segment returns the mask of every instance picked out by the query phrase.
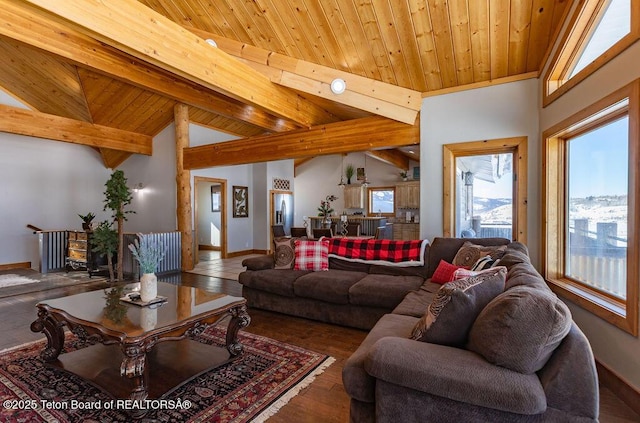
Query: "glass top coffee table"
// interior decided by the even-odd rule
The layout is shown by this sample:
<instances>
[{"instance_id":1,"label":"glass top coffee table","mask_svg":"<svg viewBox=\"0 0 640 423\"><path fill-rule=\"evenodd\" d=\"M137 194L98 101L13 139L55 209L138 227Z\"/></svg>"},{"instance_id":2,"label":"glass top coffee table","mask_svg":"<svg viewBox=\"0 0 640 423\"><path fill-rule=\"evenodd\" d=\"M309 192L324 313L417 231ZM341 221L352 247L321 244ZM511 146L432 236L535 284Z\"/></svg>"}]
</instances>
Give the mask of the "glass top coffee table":
<instances>
[{"instance_id":1,"label":"glass top coffee table","mask_svg":"<svg viewBox=\"0 0 640 423\"><path fill-rule=\"evenodd\" d=\"M48 342L41 354L42 359L51 364L76 374L101 386L117 398L128 398L134 400L157 398L201 373L225 363L242 353L243 349L237 338L238 331L250 324L245 298L213 293L201 289L158 282L158 296L165 297L165 302L145 307L121 301L121 297L133 291L139 284L89 292L43 301L37 304L38 318L31 325L31 331L44 333ZM205 344L190 339L217 323L229 316L225 349ZM60 355L64 344L64 325L81 339L100 341L95 345Z\"/></svg>"}]
</instances>

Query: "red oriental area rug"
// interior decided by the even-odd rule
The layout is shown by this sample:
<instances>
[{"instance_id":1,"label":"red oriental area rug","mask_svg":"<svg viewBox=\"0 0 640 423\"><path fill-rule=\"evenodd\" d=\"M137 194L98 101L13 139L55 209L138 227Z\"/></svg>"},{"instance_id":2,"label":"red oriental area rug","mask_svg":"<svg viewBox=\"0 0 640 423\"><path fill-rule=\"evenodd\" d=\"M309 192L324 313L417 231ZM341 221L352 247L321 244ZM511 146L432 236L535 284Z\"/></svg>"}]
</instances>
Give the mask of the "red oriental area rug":
<instances>
[{"instance_id":1,"label":"red oriental area rug","mask_svg":"<svg viewBox=\"0 0 640 423\"><path fill-rule=\"evenodd\" d=\"M234 361L200 375L157 400L146 403L150 409L142 421L156 422L257 422L264 421L308 385L335 360L331 357L254 334L239 332L239 339L244 347L244 353ZM0 413L0 422L129 422L133 419L128 411L140 405L119 401L103 390L75 375L44 364L39 356L45 345L45 340L23 345L0 353L0 397L3 403ZM210 327L194 339L203 343L224 346L224 329ZM86 347L87 343L68 333L63 353Z\"/></svg>"}]
</instances>

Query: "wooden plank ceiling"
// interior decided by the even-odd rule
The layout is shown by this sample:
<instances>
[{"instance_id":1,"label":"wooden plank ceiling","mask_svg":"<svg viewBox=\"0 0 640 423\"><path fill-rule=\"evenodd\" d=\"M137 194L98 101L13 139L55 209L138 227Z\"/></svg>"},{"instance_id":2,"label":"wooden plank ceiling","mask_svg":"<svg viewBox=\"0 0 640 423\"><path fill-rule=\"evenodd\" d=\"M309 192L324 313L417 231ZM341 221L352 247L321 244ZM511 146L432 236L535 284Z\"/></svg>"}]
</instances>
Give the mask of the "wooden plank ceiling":
<instances>
[{"instance_id":1,"label":"wooden plank ceiling","mask_svg":"<svg viewBox=\"0 0 640 423\"><path fill-rule=\"evenodd\" d=\"M46 116L66 117L64 131L68 131L68 119L77 120L84 131L100 133L104 126L115 129L112 136L123 138L91 147L99 149L107 167L115 167L136 151L150 151L150 146L122 149L120 142L132 139L129 132L152 137L173 121L173 106L185 102L193 122L260 143L290 131L304 144L304 132L317 133L319 125L330 127L352 119L357 126L368 118L389 119L408 125L416 125L422 94L537 72L570 1L564 0L231 0L141 0L137 3L82 0L0 0L0 54L3 58L0 75L0 87L32 108L35 126L39 121L56 122ZM377 150L400 146L399 139L360 141L356 132L352 139L355 150ZM328 153L332 148L314 149L302 144L298 152L288 157L309 157ZM347 92L335 96L328 85L336 76L347 81ZM212 163L221 163L212 146L207 152ZM0 131L16 125L0 120ZM263 161L257 150L250 162ZM202 40L215 39L217 50ZM389 161L394 153L376 155ZM418 135L405 144L419 143ZM58 130L49 126L38 132ZM341 145L352 141L340 138ZM49 137L60 141L59 134Z\"/></svg>"}]
</instances>

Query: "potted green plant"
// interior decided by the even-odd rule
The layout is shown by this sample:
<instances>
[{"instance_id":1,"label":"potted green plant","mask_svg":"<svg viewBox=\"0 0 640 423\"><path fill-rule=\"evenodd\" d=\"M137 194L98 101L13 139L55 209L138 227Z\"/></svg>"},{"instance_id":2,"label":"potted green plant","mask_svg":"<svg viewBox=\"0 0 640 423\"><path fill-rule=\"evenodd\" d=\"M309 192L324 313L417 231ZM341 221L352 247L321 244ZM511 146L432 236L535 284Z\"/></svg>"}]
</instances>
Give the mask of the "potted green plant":
<instances>
[{"instance_id":1,"label":"potted green plant","mask_svg":"<svg viewBox=\"0 0 640 423\"><path fill-rule=\"evenodd\" d=\"M92 252L99 254L104 254L107 258L107 262L110 278L110 282L114 282L113 256L117 249L118 243L117 233L111 226L111 222L105 220L99 224L97 228L93 232L91 238Z\"/></svg>"},{"instance_id":2,"label":"potted green plant","mask_svg":"<svg viewBox=\"0 0 640 423\"><path fill-rule=\"evenodd\" d=\"M83 221L82 226L83 230L88 231L92 230L92 222L95 217L95 214L91 212L87 213L89 214L84 215L78 214L78 215L82 220Z\"/></svg>"},{"instance_id":3,"label":"potted green plant","mask_svg":"<svg viewBox=\"0 0 640 423\"><path fill-rule=\"evenodd\" d=\"M117 257L123 257L123 243L124 237L123 224L126 219L126 213L135 213L132 211L125 211L125 207L131 203L132 199L132 194L126 183L127 181L122 170L117 170L112 173L110 178L105 184L106 188L104 193L105 197L104 204L104 210L110 209L112 212L112 216L117 225L118 244ZM123 260L119 259L117 263L117 280L123 280L123 271L122 264Z\"/></svg>"},{"instance_id":4,"label":"potted green plant","mask_svg":"<svg viewBox=\"0 0 640 423\"><path fill-rule=\"evenodd\" d=\"M355 173L355 169L353 164L350 163L346 165L345 170L345 175L347 179L347 184L351 184L351 179L354 175Z\"/></svg>"},{"instance_id":5,"label":"potted green plant","mask_svg":"<svg viewBox=\"0 0 640 423\"><path fill-rule=\"evenodd\" d=\"M140 294L142 302L149 302L157 297L157 277L155 274L159 264L163 259L166 252L166 246L150 235L146 235L138 233L137 238L134 242L128 246L134 257L139 264L142 275L140 278Z\"/></svg>"}]
</instances>

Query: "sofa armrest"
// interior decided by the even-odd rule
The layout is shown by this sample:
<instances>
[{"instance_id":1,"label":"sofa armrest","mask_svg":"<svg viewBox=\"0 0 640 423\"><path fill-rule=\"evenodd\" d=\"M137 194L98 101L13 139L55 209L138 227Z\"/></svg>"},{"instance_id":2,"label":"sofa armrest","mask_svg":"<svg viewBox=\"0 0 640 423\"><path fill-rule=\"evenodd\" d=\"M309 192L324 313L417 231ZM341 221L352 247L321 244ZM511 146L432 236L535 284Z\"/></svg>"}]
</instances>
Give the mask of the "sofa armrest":
<instances>
[{"instance_id":1,"label":"sofa armrest","mask_svg":"<svg viewBox=\"0 0 640 423\"><path fill-rule=\"evenodd\" d=\"M491 364L475 353L467 350L395 337L385 337L380 339L372 346L364 363L365 370L372 376L390 383L461 402L519 414L536 414L544 412L547 407L546 396L537 374L523 374Z\"/></svg>"},{"instance_id":2,"label":"sofa armrest","mask_svg":"<svg viewBox=\"0 0 640 423\"><path fill-rule=\"evenodd\" d=\"M247 270L253 270L255 271L260 270L273 269L275 264L274 263L274 259L273 255L269 254L266 254L258 256L252 257L247 258L242 261L243 266L247 267Z\"/></svg>"}]
</instances>

